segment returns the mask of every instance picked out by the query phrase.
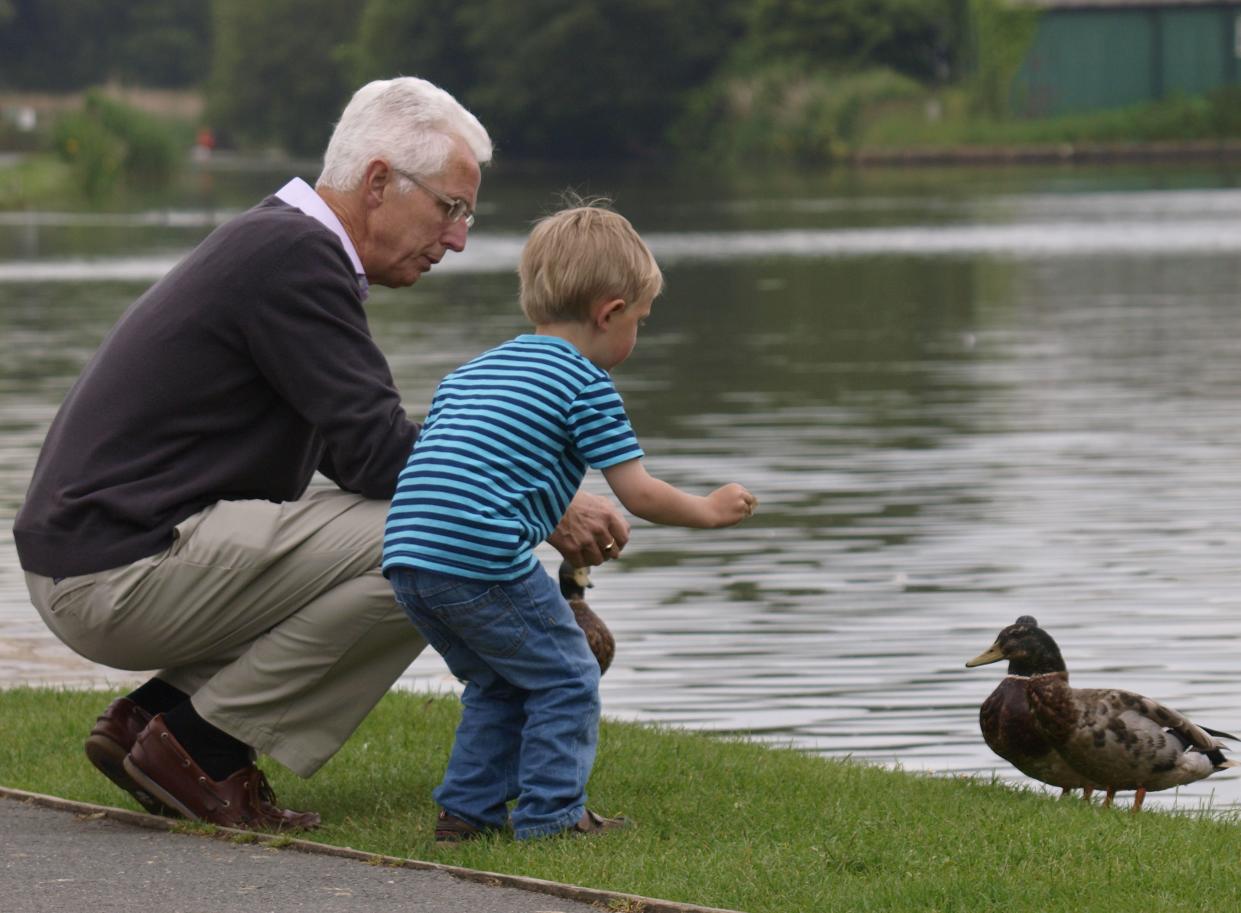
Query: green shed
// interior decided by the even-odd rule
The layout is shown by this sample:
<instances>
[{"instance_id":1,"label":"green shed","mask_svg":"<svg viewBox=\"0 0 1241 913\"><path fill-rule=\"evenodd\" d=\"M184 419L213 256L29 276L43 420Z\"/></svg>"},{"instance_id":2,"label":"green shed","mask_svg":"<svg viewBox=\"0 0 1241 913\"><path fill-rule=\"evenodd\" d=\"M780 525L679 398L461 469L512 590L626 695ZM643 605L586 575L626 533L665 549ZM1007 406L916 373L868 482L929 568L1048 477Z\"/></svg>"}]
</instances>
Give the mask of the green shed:
<instances>
[{"instance_id":1,"label":"green shed","mask_svg":"<svg viewBox=\"0 0 1241 913\"><path fill-rule=\"evenodd\" d=\"M1040 9L1035 37L1013 83L1013 111L1020 116L1036 117L1119 107L1180 95L1200 95L1222 86L1241 85L1241 0L1012 0L1015 4Z\"/></svg>"}]
</instances>

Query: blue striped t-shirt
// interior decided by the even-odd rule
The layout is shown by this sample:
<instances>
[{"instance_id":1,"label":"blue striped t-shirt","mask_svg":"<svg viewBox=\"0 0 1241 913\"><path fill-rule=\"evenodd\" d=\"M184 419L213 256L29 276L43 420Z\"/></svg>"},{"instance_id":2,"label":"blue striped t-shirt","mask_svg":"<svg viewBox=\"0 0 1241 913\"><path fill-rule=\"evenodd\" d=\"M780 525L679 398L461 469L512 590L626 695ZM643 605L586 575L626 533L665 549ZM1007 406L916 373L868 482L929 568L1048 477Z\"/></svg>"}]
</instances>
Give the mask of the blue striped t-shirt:
<instances>
[{"instance_id":1,"label":"blue striped t-shirt","mask_svg":"<svg viewBox=\"0 0 1241 913\"><path fill-rule=\"evenodd\" d=\"M551 534L578 488L588 467L602 469L643 455L610 376L579 353L572 344L557 337L526 334L494 348L453 371L441 382L392 500L384 535L383 572L395 566L420 568L472 579L515 580L538 565L532 549Z\"/></svg>"}]
</instances>

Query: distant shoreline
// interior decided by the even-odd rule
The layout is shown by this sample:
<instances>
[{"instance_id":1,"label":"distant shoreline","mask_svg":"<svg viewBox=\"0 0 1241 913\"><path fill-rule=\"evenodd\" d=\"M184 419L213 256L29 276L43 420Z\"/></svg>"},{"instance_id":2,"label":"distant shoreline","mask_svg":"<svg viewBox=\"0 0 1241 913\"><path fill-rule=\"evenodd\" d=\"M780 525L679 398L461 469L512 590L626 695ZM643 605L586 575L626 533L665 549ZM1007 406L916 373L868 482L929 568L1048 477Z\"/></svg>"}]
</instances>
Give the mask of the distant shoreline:
<instances>
[{"instance_id":1,"label":"distant shoreline","mask_svg":"<svg viewBox=\"0 0 1241 913\"><path fill-rule=\"evenodd\" d=\"M1075 142L1028 144L988 144L951 146L867 147L844 153L833 161L822 163L823 167L837 167L911 169L931 167L970 167L1125 164L1136 164L1241 163L1241 138L1203 141ZM301 168L308 173L318 169L318 161L288 156L274 150L247 152L224 149L216 151L210 160L193 160L196 169L215 171L278 170ZM0 178L43 158L53 161L55 157L49 152L0 149ZM556 167L565 163L543 160L515 160L507 163L517 167ZM4 208L4 181L0 179L0 209ZM622 166L631 163L617 161L609 164Z\"/></svg>"},{"instance_id":2,"label":"distant shoreline","mask_svg":"<svg viewBox=\"0 0 1241 913\"><path fill-rule=\"evenodd\" d=\"M205 97L201 91L193 89L156 89L108 83L97 88L107 97L154 115L192 121L200 120L205 110ZM62 91L0 91L0 112L29 108L41 116L53 116L62 112L77 109L82 106L88 90Z\"/></svg>"},{"instance_id":3,"label":"distant shoreline","mask_svg":"<svg viewBox=\"0 0 1241 913\"><path fill-rule=\"evenodd\" d=\"M986 143L946 146L864 147L842 154L836 163L867 167L888 167L1073 164L1119 162L1139 163L1224 162L1241 160L1241 137L1212 140L1109 141L1054 142L1027 144ZM100 87L106 96L155 115L193 122L201 120L205 109L205 99L200 89L150 89L110 84ZM81 106L86 92L60 92L0 91L0 115L28 107L44 119ZM221 158L243 162L284 160L269 150L255 154L239 151L226 152ZM0 148L0 168L16 164Z\"/></svg>"},{"instance_id":4,"label":"distant shoreline","mask_svg":"<svg viewBox=\"0 0 1241 913\"><path fill-rule=\"evenodd\" d=\"M1031 144L1027 145L989 145L941 147L871 148L857 150L845 156L844 161L857 166L891 166L1031 164L1074 164L1116 162L1141 162L1241 161L1241 139L1204 141L1096 142Z\"/></svg>"}]
</instances>

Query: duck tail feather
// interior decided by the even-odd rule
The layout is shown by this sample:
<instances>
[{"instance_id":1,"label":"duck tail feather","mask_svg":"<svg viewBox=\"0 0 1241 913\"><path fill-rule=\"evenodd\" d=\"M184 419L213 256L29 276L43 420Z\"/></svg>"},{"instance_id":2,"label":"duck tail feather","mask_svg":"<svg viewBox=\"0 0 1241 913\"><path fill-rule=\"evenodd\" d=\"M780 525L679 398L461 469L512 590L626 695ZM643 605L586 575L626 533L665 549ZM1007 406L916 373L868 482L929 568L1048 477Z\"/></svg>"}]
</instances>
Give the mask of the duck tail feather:
<instances>
[{"instance_id":1,"label":"duck tail feather","mask_svg":"<svg viewBox=\"0 0 1241 913\"><path fill-rule=\"evenodd\" d=\"M1241 761L1226 758L1218 748L1204 753L1217 771L1231 768L1241 766Z\"/></svg>"},{"instance_id":2,"label":"duck tail feather","mask_svg":"<svg viewBox=\"0 0 1241 913\"><path fill-rule=\"evenodd\" d=\"M1216 730L1206 727L1200 726L1201 729L1210 735L1217 738L1232 741L1241 741L1241 738L1226 732Z\"/></svg>"}]
</instances>

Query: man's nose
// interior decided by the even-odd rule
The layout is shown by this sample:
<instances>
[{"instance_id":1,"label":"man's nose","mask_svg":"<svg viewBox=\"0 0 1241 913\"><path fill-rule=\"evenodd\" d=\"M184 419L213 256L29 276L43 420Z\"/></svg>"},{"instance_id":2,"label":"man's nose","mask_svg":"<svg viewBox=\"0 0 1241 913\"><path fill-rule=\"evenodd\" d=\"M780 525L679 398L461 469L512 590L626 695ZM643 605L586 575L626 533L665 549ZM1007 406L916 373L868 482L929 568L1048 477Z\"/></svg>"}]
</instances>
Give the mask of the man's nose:
<instances>
[{"instance_id":1,"label":"man's nose","mask_svg":"<svg viewBox=\"0 0 1241 913\"><path fill-rule=\"evenodd\" d=\"M469 228L466 224L465 219L460 219L448 226L442 237L445 247L459 253L465 249Z\"/></svg>"}]
</instances>

